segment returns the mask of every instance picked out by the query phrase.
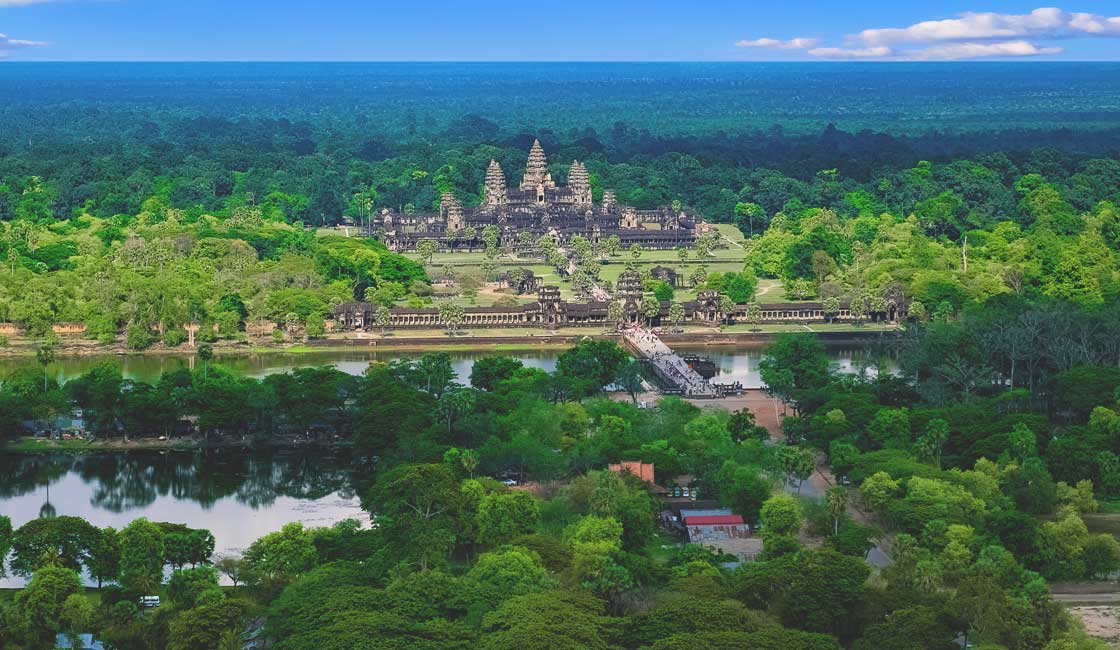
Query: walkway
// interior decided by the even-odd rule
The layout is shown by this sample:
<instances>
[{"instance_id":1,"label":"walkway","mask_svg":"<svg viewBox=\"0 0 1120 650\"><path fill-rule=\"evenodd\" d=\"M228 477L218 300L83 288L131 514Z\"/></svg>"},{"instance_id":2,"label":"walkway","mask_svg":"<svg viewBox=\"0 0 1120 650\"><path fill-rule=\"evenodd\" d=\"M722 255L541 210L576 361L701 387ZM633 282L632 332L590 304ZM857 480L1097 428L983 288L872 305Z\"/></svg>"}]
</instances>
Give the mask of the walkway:
<instances>
[{"instance_id":1,"label":"walkway","mask_svg":"<svg viewBox=\"0 0 1120 650\"><path fill-rule=\"evenodd\" d=\"M719 398L719 391L693 369L678 355L653 333L641 327L633 326L622 330L623 337L641 360L648 362L660 379L687 398Z\"/></svg>"}]
</instances>

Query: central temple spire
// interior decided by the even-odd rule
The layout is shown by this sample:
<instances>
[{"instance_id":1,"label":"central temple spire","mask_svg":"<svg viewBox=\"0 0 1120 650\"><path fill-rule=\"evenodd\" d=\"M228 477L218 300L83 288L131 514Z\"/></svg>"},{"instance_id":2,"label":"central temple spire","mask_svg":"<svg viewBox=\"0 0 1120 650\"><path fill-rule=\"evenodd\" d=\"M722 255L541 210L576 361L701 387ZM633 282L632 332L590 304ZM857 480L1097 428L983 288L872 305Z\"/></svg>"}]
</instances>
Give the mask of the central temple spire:
<instances>
[{"instance_id":1,"label":"central temple spire","mask_svg":"<svg viewBox=\"0 0 1120 650\"><path fill-rule=\"evenodd\" d=\"M525 173L520 188L524 190L530 190L556 187L548 170L548 163L547 158L539 140L535 139L528 157Z\"/></svg>"}]
</instances>

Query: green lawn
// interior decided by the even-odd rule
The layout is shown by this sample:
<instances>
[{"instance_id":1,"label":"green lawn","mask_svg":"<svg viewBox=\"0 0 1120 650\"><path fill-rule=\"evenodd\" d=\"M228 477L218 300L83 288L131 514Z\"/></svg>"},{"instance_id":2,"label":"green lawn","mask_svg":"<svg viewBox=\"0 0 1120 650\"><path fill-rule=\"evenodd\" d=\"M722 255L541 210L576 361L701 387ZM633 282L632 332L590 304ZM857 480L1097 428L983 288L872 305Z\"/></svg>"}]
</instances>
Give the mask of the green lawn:
<instances>
[{"instance_id":1,"label":"green lawn","mask_svg":"<svg viewBox=\"0 0 1120 650\"><path fill-rule=\"evenodd\" d=\"M88 441L78 438L71 438L59 440L52 440L41 438L33 438L26 437L7 443L4 447L4 451L15 452L35 452L58 451L83 451L88 450L92 447Z\"/></svg>"},{"instance_id":2,"label":"green lawn","mask_svg":"<svg viewBox=\"0 0 1120 650\"><path fill-rule=\"evenodd\" d=\"M693 249L685 262L680 261L677 250L656 250L644 251L636 263L642 271L655 266L665 266L673 269L686 278L691 271L701 264L710 272L737 272L743 269L746 252L742 233L730 224L716 225L727 247L714 250L711 256L700 260ZM543 284L560 286L562 299L573 301L578 299L569 282L563 278L549 265L543 263L538 257L512 258L502 256L493 261L499 271L515 268L526 268L543 279ZM442 277L444 268L449 266L459 273L472 269L478 269L487 258L482 251L470 252L439 252L425 265L430 277L437 279ZM634 259L626 250L608 260L600 269L603 282L614 283ZM767 304L787 301L781 283L776 280L760 280L758 302ZM482 293L473 301L460 297L439 297L438 300L449 300L464 306L492 306L500 297ZM677 290L674 300L681 301L695 299L696 291L688 287ZM408 257L420 262L427 262L414 253Z\"/></svg>"}]
</instances>

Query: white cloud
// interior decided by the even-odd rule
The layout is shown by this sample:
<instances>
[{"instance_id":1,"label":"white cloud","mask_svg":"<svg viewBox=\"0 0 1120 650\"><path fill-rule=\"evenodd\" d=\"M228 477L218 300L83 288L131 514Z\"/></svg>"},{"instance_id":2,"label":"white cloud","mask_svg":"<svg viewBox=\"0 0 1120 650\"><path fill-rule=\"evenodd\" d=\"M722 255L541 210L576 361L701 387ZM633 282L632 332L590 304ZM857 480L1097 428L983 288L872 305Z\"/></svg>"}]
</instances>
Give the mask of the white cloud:
<instances>
[{"instance_id":1,"label":"white cloud","mask_svg":"<svg viewBox=\"0 0 1120 650\"><path fill-rule=\"evenodd\" d=\"M811 49L807 53L817 58L837 60L870 60L874 59L902 61L948 61L996 57L1027 57L1061 53L1061 47L1042 47L1026 41L1019 40L990 43L946 43L923 48L898 50L883 45L864 48L846 48L828 47Z\"/></svg>"},{"instance_id":2,"label":"white cloud","mask_svg":"<svg viewBox=\"0 0 1120 650\"><path fill-rule=\"evenodd\" d=\"M1037 8L1028 14L1003 14L992 12L966 12L953 19L924 21L902 28L867 29L855 35L852 39L870 45L890 45L904 43L928 43L954 41L971 41L997 39L1036 38L1050 39L1083 36L1120 36L1120 17L1109 17L1086 13L1070 13L1054 7Z\"/></svg>"},{"instance_id":3,"label":"white cloud","mask_svg":"<svg viewBox=\"0 0 1120 650\"><path fill-rule=\"evenodd\" d=\"M1062 53L1062 47L1042 47L1023 40L1012 41L989 43L954 43L938 45L906 52L904 58L911 60L941 60L945 61L995 57L1028 57Z\"/></svg>"},{"instance_id":4,"label":"white cloud","mask_svg":"<svg viewBox=\"0 0 1120 650\"><path fill-rule=\"evenodd\" d=\"M13 49L23 49L27 47L38 47L46 45L43 41L35 40L26 40L18 38L8 38L6 35L0 34L0 58L7 58Z\"/></svg>"},{"instance_id":5,"label":"white cloud","mask_svg":"<svg viewBox=\"0 0 1120 650\"><path fill-rule=\"evenodd\" d=\"M1021 15L991 12L963 12L953 18L919 22L905 27L868 29L847 36L844 44L818 46L818 39L797 38L789 40L766 38L738 41L736 46L805 51L811 58L845 60L903 60L922 61L991 58L1032 57L1062 53L1063 49L1044 42L1062 39L1097 37L1120 38L1120 16L1111 17L1086 12L1070 12L1054 7L1042 7Z\"/></svg>"},{"instance_id":6,"label":"white cloud","mask_svg":"<svg viewBox=\"0 0 1120 650\"><path fill-rule=\"evenodd\" d=\"M56 1L54 0L0 0L0 8L11 7L26 6L34 4L42 4Z\"/></svg>"},{"instance_id":7,"label":"white cloud","mask_svg":"<svg viewBox=\"0 0 1120 650\"><path fill-rule=\"evenodd\" d=\"M771 48L790 50L795 50L811 48L819 41L814 38L795 38L788 40L782 40L770 38L760 38L753 40L741 40L734 44L738 47L748 47Z\"/></svg>"},{"instance_id":8,"label":"white cloud","mask_svg":"<svg viewBox=\"0 0 1120 650\"><path fill-rule=\"evenodd\" d=\"M875 46L867 48L850 48L828 47L815 48L808 51L809 55L820 58L833 59L865 59L886 58L892 56L893 52L888 46Z\"/></svg>"}]
</instances>

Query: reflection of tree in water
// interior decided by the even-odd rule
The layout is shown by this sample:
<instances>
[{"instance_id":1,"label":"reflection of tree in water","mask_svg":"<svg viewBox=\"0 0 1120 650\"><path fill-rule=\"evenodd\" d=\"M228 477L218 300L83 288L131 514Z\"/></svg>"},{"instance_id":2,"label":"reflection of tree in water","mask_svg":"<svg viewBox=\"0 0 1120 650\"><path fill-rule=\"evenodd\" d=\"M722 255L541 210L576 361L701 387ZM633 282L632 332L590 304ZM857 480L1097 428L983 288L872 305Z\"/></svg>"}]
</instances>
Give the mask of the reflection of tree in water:
<instances>
[{"instance_id":1,"label":"reflection of tree in water","mask_svg":"<svg viewBox=\"0 0 1120 650\"><path fill-rule=\"evenodd\" d=\"M57 481L74 467L74 456L67 454L0 454L0 487L0 498L12 498L28 494Z\"/></svg>"},{"instance_id":2,"label":"reflection of tree in water","mask_svg":"<svg viewBox=\"0 0 1120 650\"><path fill-rule=\"evenodd\" d=\"M278 495L302 499L318 499L335 492L343 492L345 496L351 496L350 472L345 454L324 452L304 453L283 452L264 456L256 456L246 459L245 478L237 492L238 500L254 508L270 505Z\"/></svg>"},{"instance_id":3,"label":"reflection of tree in water","mask_svg":"<svg viewBox=\"0 0 1120 650\"><path fill-rule=\"evenodd\" d=\"M159 495L156 478L158 473L153 465L153 458L147 454L123 453L85 454L78 462L78 471L83 481L92 485L90 500L94 506L117 513L131 509L148 505Z\"/></svg>"},{"instance_id":4,"label":"reflection of tree in water","mask_svg":"<svg viewBox=\"0 0 1120 650\"><path fill-rule=\"evenodd\" d=\"M28 494L62 478L73 470L90 486L90 501L96 507L117 513L147 506L162 496L192 501L207 507L224 498L231 497L253 508L268 507L279 496L316 500L338 491L346 499L354 495L351 477L366 474L351 467L349 453L344 451L254 452L229 449L213 449L193 452L149 452L69 454L0 455L0 499Z\"/></svg>"}]
</instances>

